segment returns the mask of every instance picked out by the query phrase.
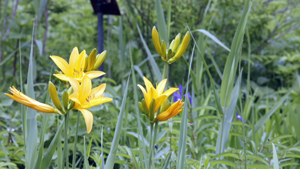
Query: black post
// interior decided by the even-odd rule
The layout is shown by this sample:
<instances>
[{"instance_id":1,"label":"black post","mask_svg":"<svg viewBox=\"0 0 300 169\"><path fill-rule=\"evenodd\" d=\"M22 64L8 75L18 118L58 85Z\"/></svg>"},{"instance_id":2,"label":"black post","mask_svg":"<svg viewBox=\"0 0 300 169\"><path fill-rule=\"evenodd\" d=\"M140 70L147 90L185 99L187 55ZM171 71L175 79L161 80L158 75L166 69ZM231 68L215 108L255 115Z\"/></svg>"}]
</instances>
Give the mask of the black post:
<instances>
[{"instance_id":1,"label":"black post","mask_svg":"<svg viewBox=\"0 0 300 169\"><path fill-rule=\"evenodd\" d=\"M104 48L104 43L103 45L104 41L103 26L103 16L102 12L98 12L97 14L98 18L98 53L99 53L103 52ZM104 62L98 69L98 70L103 71L104 71Z\"/></svg>"}]
</instances>

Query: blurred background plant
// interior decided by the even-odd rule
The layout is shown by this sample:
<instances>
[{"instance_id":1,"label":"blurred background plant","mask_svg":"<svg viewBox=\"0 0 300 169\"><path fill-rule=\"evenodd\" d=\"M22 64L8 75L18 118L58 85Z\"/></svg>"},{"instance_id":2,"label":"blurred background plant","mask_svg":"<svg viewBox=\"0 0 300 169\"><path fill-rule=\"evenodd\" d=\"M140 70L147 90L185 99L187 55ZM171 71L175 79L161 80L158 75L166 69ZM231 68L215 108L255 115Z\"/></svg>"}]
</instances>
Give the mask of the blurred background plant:
<instances>
[{"instance_id":1,"label":"blurred background plant","mask_svg":"<svg viewBox=\"0 0 300 169\"><path fill-rule=\"evenodd\" d=\"M189 27L208 65L207 70L197 50L193 53L194 41L192 41L183 57L170 66L168 78L169 86L178 86L182 84L185 89L188 85L193 105L188 105L188 127L185 164L188 168L215 168L220 165L225 168L268 168L273 167L274 162L272 142L275 146L280 167L297 168L300 158L300 140L299 122L300 76L298 75L300 50L300 2L296 0L253 0L246 27L238 69L243 69L236 109L244 123L234 116L224 154L215 152L219 127L223 116L218 110L214 92L219 93L228 52L226 48L230 47L244 8L244 0L184 0L182 1L161 1L165 19L170 15L170 24L169 41L179 33L184 34L187 30L185 24ZM7 163L0 163L0 168L6 166L24 168L25 155L22 128L22 107L4 95L12 85L26 89L28 81L27 76L31 46L33 40L33 79L36 99L42 101L49 100L47 93L49 80L54 72L55 66L48 55L57 55L67 59L72 48L77 46L81 52L84 49L90 51L97 46L97 18L94 14L89 0L66 1L62 0L53 1L41 0L0 0L0 111L0 137L1 143L0 160ZM105 63L105 78L97 79L96 83L107 83L107 92L115 100L111 103L89 109L94 112L94 127L91 133L87 135L83 119L79 127L78 150L76 155L77 167L82 169L84 164L92 166L102 166L101 150L106 160L112 142L127 79L131 73L130 53L131 55L138 85L142 83L142 77L146 76L152 83L159 82L149 56L153 56L160 69L164 64L155 50L151 36L152 27L157 24L156 1L127 0L118 2L122 16L104 16L104 49L108 51ZM115 168L139 168L140 163L139 156L138 124L135 106L133 84L129 83L127 100L124 110L124 119ZM172 122L161 123L156 143L155 168L162 168L165 160L169 159L169 166L173 169L176 165L181 115L173 118ZM47 149L57 130L60 120L57 116L49 116L45 131L44 146ZM149 142L148 138L149 127L145 117L140 113L144 136L141 140L148 150ZM43 116L37 112L38 132L41 128ZM56 154L52 157L51 168L58 167ZM76 116L70 115L70 126L75 126ZM191 75L188 71L189 63L194 54ZM201 29L208 31L215 39L200 31L193 31ZM70 136L69 145L72 152L74 139ZM211 85L208 70L215 82L215 86ZM75 127L70 129L69 135L75 136ZM56 80L52 81L57 84L66 85ZM62 90L58 87L58 91L62 97ZM216 43L216 39L225 46ZM142 94L138 93L138 98L142 98ZM187 82L189 74L191 80ZM85 154L89 159L84 159Z\"/></svg>"}]
</instances>

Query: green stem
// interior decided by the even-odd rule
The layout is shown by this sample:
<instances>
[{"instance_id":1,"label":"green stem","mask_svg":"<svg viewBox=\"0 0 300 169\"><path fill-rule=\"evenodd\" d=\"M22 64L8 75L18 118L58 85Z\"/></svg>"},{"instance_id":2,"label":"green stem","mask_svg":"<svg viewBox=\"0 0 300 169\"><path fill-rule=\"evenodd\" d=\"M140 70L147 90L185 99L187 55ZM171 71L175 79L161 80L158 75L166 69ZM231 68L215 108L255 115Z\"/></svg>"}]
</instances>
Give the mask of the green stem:
<instances>
[{"instance_id":1,"label":"green stem","mask_svg":"<svg viewBox=\"0 0 300 169\"><path fill-rule=\"evenodd\" d=\"M168 77L168 72L169 64L165 62L164 65L163 74L162 75L162 79L164 79Z\"/></svg>"},{"instance_id":2,"label":"green stem","mask_svg":"<svg viewBox=\"0 0 300 169\"><path fill-rule=\"evenodd\" d=\"M155 146L155 142L156 142L156 135L157 135L157 131L158 131L158 121L155 122L155 128L154 127L153 146ZM152 165L154 167L154 160L152 160ZM152 153L152 157L154 155L154 153ZM154 152L156 151L153 149ZM154 159L153 157L152 159ZM153 147L154 148L154 147Z\"/></svg>"},{"instance_id":3,"label":"green stem","mask_svg":"<svg viewBox=\"0 0 300 169\"><path fill-rule=\"evenodd\" d=\"M153 140L152 142L153 138L153 127L154 123L151 122L150 125L150 150L149 155L148 168L150 169L151 167L151 162L152 154L154 146L153 145Z\"/></svg>"},{"instance_id":4,"label":"green stem","mask_svg":"<svg viewBox=\"0 0 300 169\"><path fill-rule=\"evenodd\" d=\"M75 138L73 150L73 154L72 165L72 169L75 169L76 153L77 143L78 133L79 123L80 117L80 113L77 112L77 116L76 127Z\"/></svg>"},{"instance_id":5,"label":"green stem","mask_svg":"<svg viewBox=\"0 0 300 169\"><path fill-rule=\"evenodd\" d=\"M64 136L65 134L64 139L64 155L66 167L68 169L69 164L68 153L68 129L69 117L69 113L68 111L64 117L65 117L65 125ZM64 165L64 160L63 163Z\"/></svg>"},{"instance_id":6,"label":"green stem","mask_svg":"<svg viewBox=\"0 0 300 169\"><path fill-rule=\"evenodd\" d=\"M222 150L222 145L223 135L223 131L225 119L225 114L223 117L222 115L222 120L221 125L222 123L221 128L221 135L219 147L219 151L218 154L220 154Z\"/></svg>"}]
</instances>

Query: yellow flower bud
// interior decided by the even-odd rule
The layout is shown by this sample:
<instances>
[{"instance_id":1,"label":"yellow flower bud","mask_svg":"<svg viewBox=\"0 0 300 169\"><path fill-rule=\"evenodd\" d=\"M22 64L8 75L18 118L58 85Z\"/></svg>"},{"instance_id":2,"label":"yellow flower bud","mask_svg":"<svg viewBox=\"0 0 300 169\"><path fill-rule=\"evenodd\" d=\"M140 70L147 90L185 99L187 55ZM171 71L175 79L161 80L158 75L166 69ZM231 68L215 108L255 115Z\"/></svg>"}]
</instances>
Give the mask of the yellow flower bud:
<instances>
[{"instance_id":1,"label":"yellow flower bud","mask_svg":"<svg viewBox=\"0 0 300 169\"><path fill-rule=\"evenodd\" d=\"M88 64L86 71L90 71L93 70L94 66L96 62L96 60L97 50L95 49L93 49L90 54L88 58L88 62L87 66Z\"/></svg>"},{"instance_id":2,"label":"yellow flower bud","mask_svg":"<svg viewBox=\"0 0 300 169\"><path fill-rule=\"evenodd\" d=\"M181 34L180 33L175 37L174 44L173 43L172 48L170 44L170 50L171 48L173 52L175 52L176 51L181 39Z\"/></svg>"},{"instance_id":3,"label":"yellow flower bud","mask_svg":"<svg viewBox=\"0 0 300 169\"><path fill-rule=\"evenodd\" d=\"M181 44L179 48L176 52L174 56L170 59L168 61L169 65L170 64L174 62L180 58L184 53L189 43L190 39L190 34L191 33L187 32L186 33ZM175 43L174 41L174 45L175 47Z\"/></svg>"},{"instance_id":4,"label":"yellow flower bud","mask_svg":"<svg viewBox=\"0 0 300 169\"><path fill-rule=\"evenodd\" d=\"M164 40L162 40L161 45L161 50L164 51L166 51L166 44ZM164 52L162 52L162 55L161 56L164 61L168 61L166 59L166 53Z\"/></svg>"},{"instance_id":5,"label":"yellow flower bud","mask_svg":"<svg viewBox=\"0 0 300 169\"><path fill-rule=\"evenodd\" d=\"M159 55L162 56L162 55L165 51L164 52L161 48L159 37L159 35L157 31L155 25L152 30L152 39L156 50Z\"/></svg>"},{"instance_id":6,"label":"yellow flower bud","mask_svg":"<svg viewBox=\"0 0 300 169\"><path fill-rule=\"evenodd\" d=\"M57 109L61 111L63 110L59 99L55 85L51 82L49 80L49 85L48 89L49 89L50 96L54 105Z\"/></svg>"},{"instance_id":7,"label":"yellow flower bud","mask_svg":"<svg viewBox=\"0 0 300 169\"><path fill-rule=\"evenodd\" d=\"M97 55L96 61L93 68L95 70L99 68L105 59L106 57L107 52L105 49L102 53Z\"/></svg>"}]
</instances>

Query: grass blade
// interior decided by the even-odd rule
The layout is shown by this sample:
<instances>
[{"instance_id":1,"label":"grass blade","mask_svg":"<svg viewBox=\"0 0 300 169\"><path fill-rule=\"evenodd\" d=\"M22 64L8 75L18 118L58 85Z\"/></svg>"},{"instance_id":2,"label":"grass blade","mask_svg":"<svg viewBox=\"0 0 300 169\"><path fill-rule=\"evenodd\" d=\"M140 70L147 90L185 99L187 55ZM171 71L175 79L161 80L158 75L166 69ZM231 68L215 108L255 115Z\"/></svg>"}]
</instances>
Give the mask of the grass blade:
<instances>
[{"instance_id":1,"label":"grass blade","mask_svg":"<svg viewBox=\"0 0 300 169\"><path fill-rule=\"evenodd\" d=\"M230 49L225 45L217 38L209 32L207 30L203 29L198 29L194 31L200 32L207 36L215 42L226 50L230 52Z\"/></svg>"},{"instance_id":2,"label":"grass blade","mask_svg":"<svg viewBox=\"0 0 300 169\"><path fill-rule=\"evenodd\" d=\"M189 98L188 97L188 91L189 85L186 85L185 98L186 102L184 105L183 113L180 128L179 146L178 154L177 163L176 169L180 169L184 168L184 163L186 154L186 150L187 132L188 123L187 125L188 102L187 104ZM189 68L188 78L186 82L188 83L190 77L192 62L193 62L193 58L195 46L194 45L193 50L191 56Z\"/></svg>"},{"instance_id":3,"label":"grass blade","mask_svg":"<svg viewBox=\"0 0 300 169\"><path fill-rule=\"evenodd\" d=\"M231 95L231 99L229 107L224 111L224 116L220 125L219 132L217 140L216 151L217 154L223 153L225 148L226 143L230 132L231 124L233 117L235 113L235 109L237 104L237 102L239 95L242 72L240 75L233 90Z\"/></svg>"},{"instance_id":4,"label":"grass blade","mask_svg":"<svg viewBox=\"0 0 300 169\"><path fill-rule=\"evenodd\" d=\"M119 140L122 133L122 124L125 111L124 111L126 103L127 97L128 88L129 80L130 76L129 75L127 82L124 92L123 97L122 103L120 109L120 111L117 124L116 127L114 136L111 147L106 163L105 168L108 169L112 169L114 166L115 161L116 157L117 150L119 145Z\"/></svg>"},{"instance_id":5,"label":"grass blade","mask_svg":"<svg viewBox=\"0 0 300 169\"><path fill-rule=\"evenodd\" d=\"M47 151L44 156L42 160L42 167L45 168L49 168L51 161L52 158L54 154L59 141L60 141L60 135L64 125L63 126L64 122L64 119L61 123L61 124L57 131L48 148Z\"/></svg>"},{"instance_id":6,"label":"grass blade","mask_svg":"<svg viewBox=\"0 0 300 169\"><path fill-rule=\"evenodd\" d=\"M273 149L273 168L275 169L279 169L279 163L278 159L275 145L272 143Z\"/></svg>"},{"instance_id":7,"label":"grass blade","mask_svg":"<svg viewBox=\"0 0 300 169\"><path fill-rule=\"evenodd\" d=\"M36 111L32 109L27 107L26 114L26 120L25 135L25 139L26 151L25 149L26 155L26 168L34 168L35 162L37 155L37 128ZM33 62L33 40L32 38L29 63L27 81L27 95L32 98L35 99L33 84L33 67L35 67L34 63ZM34 34L34 30L33 28L33 33L31 34Z\"/></svg>"},{"instance_id":8,"label":"grass blade","mask_svg":"<svg viewBox=\"0 0 300 169\"><path fill-rule=\"evenodd\" d=\"M138 105L137 86L135 74L134 69L132 57L131 50L131 44L129 47L129 53L131 65L132 80L134 92L134 97L135 109L137 118L138 126L138 134L140 138L143 136L143 131L142 126L140 120L139 110ZM144 160L143 161L144 157L142 156L146 154L145 144L141 142L141 139L138 139L139 151L140 160L141 164L139 165L143 168L144 166L143 164ZM148 164L147 159L147 157L145 160L146 164ZM145 166L148 167L147 165Z\"/></svg>"}]
</instances>

